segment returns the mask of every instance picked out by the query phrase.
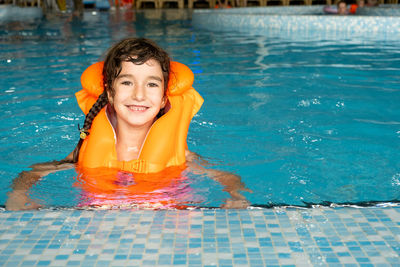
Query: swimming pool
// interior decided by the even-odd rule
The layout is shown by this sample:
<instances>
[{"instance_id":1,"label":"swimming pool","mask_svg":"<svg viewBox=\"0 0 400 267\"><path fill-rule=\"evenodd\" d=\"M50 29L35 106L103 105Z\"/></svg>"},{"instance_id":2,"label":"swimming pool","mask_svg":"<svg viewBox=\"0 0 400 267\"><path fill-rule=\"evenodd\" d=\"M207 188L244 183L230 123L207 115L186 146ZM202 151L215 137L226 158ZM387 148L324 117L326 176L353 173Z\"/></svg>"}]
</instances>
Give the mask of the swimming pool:
<instances>
[{"instance_id":1,"label":"swimming pool","mask_svg":"<svg viewBox=\"0 0 400 267\"><path fill-rule=\"evenodd\" d=\"M275 86L264 91L257 87L272 77L266 71L272 66L261 60L251 63L255 56L265 55L275 68L293 65L298 72L303 61L294 59L289 56L307 47L318 51L318 46L312 47L305 38L296 40L287 39L284 34L280 38L257 35L204 31L192 28L187 11L167 10L128 12L121 17L86 13L83 22L69 22L64 18L33 24L1 26L1 85L8 85L1 93L1 100L6 112L2 114L0 170L1 174L1 201L8 188L12 177L31 163L62 157L74 147L76 140L76 123L83 121L71 92L80 88L79 81L81 70L94 61L111 42L129 34L137 34L152 37L173 51L175 59L187 64L197 72L196 86L211 104L207 103L191 128L189 144L190 148L204 155L221 169L238 171L259 197L259 185L275 184L265 173L249 184L255 170L269 164L267 156L277 153L280 157L272 163L278 166L294 155L290 166L303 162L295 149L304 148L298 152L308 151L296 141L304 134L320 128L297 128L294 133L282 122L287 131L277 138L279 127L269 135L275 137L251 154L250 147L243 157L232 152L244 150L251 140L242 134L250 124L252 130L278 125L282 111L285 119L290 116L295 123L298 118L296 114L288 115L280 105L291 102L290 107L300 113L302 106L312 114L319 107L321 117L326 106L301 101L307 96L303 86L291 78L290 83L300 91L298 98L286 99L289 85L285 86L281 97ZM0 266L245 266L398 266L400 251L400 208L389 204L364 208L315 206L311 208L275 207L270 209L232 210L211 209L177 210L92 211L71 209L11 212L0 209ZM49 206L74 205L74 173L60 173L60 177L46 178L41 191L55 198L46 200ZM323 47L342 48L353 42L332 39L322 40ZM283 101L261 115L257 110L270 101L265 93ZM228 61L216 65L213 57L226 60L227 54L241 64L249 76L240 75L239 66ZM234 118L245 118L240 112L246 103L239 100L254 99L246 109L256 114L243 122ZM379 40L371 43L366 41L366 50L380 53ZM257 162L253 160L266 146L274 148ZM246 96L247 86L255 85L254 91L262 95ZM204 195L208 196L209 179L203 177ZM234 46L234 52L246 51L243 57L225 50ZM247 135L262 141L265 135L251 133ZM227 141L240 139L240 143L232 148ZM273 54L261 44L274 44ZM386 62L373 62L373 67L386 66ZM334 57L319 61L333 65ZM276 193L282 198L294 200L281 194L287 187ZM55 197L54 187L58 188L61 196ZM393 170L398 162L387 162ZM396 56L397 47L393 45L392 54ZM252 199L254 205L265 201ZM386 90L396 92L393 88L385 86ZM282 150L275 150L280 141ZM354 168L354 178L360 168ZM261 119L254 124L252 117ZM371 53L363 53L371 60ZM212 106L225 113L219 114ZM285 187L291 184L279 181ZM231 93L239 99L228 97ZM337 113L343 112L339 105ZM289 79L292 73L286 70ZM229 111L229 120L224 118ZM212 188L219 193L221 188ZM281 59L285 53L289 58ZM211 193L211 199L218 205ZM157 21L161 17L167 21Z\"/></svg>"},{"instance_id":2,"label":"swimming pool","mask_svg":"<svg viewBox=\"0 0 400 267\"><path fill-rule=\"evenodd\" d=\"M170 11L144 10L139 12L129 11L121 13L86 12L82 20L69 20L65 17L52 17L38 22L5 24L0 29L2 91L0 100L4 110L2 114L0 170L0 204L4 204L13 177L33 163L64 158L74 147L78 137L77 124L84 121L73 95L80 87L80 75L87 66L99 60L102 54L112 43L126 36L143 36L153 39L172 54L174 60L187 64L195 74L195 87L207 101L191 124L188 143L191 150L202 155L219 169L236 173L254 193L243 193L253 206L289 205L308 206L312 204L346 203L359 204L398 201L400 197L400 164L398 160L400 145L400 126L398 105L400 98L400 46L398 41L379 38L337 38L308 36L271 32L252 34L234 31L203 30L190 22L191 11ZM71 170L49 175L34 187L31 194L46 207L74 207L79 203L81 188L76 182L76 172ZM208 178L189 174L189 182L181 186L192 190L179 201L196 207L219 207L228 196L219 184Z\"/></svg>"}]
</instances>

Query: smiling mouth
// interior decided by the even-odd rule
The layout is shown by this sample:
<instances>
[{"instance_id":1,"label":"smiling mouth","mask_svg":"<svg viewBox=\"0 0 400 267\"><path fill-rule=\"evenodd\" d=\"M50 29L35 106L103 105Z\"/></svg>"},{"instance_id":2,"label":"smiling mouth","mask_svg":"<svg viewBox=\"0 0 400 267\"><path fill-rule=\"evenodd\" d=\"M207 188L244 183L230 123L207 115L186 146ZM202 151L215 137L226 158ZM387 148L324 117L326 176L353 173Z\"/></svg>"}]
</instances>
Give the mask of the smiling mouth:
<instances>
[{"instance_id":1,"label":"smiling mouth","mask_svg":"<svg viewBox=\"0 0 400 267\"><path fill-rule=\"evenodd\" d=\"M145 106L133 105L129 105L127 106L130 110L135 111L144 111L148 109L149 108Z\"/></svg>"}]
</instances>

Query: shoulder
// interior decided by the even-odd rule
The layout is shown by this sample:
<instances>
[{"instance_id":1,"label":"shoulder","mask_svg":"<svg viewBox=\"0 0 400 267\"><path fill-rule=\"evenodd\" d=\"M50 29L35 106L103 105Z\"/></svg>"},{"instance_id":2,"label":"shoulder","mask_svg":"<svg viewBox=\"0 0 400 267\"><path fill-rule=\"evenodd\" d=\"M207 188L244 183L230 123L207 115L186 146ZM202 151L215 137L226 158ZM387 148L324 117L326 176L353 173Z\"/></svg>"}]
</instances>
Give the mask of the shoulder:
<instances>
[{"instance_id":1,"label":"shoulder","mask_svg":"<svg viewBox=\"0 0 400 267\"><path fill-rule=\"evenodd\" d=\"M190 162L194 162L198 157L198 155L197 154L186 149L185 152L186 161Z\"/></svg>"}]
</instances>

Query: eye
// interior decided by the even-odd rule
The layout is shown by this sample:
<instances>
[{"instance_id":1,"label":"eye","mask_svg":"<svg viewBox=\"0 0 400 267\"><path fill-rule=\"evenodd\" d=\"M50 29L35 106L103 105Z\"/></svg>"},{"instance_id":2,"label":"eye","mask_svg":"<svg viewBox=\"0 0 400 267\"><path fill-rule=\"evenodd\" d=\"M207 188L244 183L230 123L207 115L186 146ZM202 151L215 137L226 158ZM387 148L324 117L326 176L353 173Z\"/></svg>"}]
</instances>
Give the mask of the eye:
<instances>
[{"instance_id":1,"label":"eye","mask_svg":"<svg viewBox=\"0 0 400 267\"><path fill-rule=\"evenodd\" d=\"M121 84L127 86L131 86L132 84L132 82L125 80L127 81L122 81Z\"/></svg>"},{"instance_id":2,"label":"eye","mask_svg":"<svg viewBox=\"0 0 400 267\"><path fill-rule=\"evenodd\" d=\"M159 84L157 83L151 82L147 84L149 85L147 86L152 87L159 87Z\"/></svg>"}]
</instances>

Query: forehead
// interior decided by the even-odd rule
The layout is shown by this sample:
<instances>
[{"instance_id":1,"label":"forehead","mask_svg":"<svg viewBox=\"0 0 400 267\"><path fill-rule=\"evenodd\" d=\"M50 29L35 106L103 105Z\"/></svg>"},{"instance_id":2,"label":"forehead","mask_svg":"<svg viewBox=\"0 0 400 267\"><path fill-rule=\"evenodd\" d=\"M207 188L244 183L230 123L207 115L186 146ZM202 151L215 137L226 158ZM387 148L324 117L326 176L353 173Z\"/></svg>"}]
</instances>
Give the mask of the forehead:
<instances>
[{"instance_id":1,"label":"forehead","mask_svg":"<svg viewBox=\"0 0 400 267\"><path fill-rule=\"evenodd\" d=\"M140 74L149 73L158 74L162 75L162 70L161 66L159 62L153 59L150 59L142 64L136 64L129 61L123 61L121 64L121 72L120 74L128 73L135 74Z\"/></svg>"}]
</instances>

